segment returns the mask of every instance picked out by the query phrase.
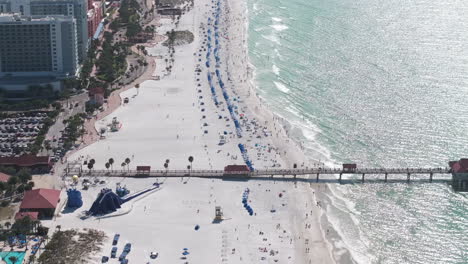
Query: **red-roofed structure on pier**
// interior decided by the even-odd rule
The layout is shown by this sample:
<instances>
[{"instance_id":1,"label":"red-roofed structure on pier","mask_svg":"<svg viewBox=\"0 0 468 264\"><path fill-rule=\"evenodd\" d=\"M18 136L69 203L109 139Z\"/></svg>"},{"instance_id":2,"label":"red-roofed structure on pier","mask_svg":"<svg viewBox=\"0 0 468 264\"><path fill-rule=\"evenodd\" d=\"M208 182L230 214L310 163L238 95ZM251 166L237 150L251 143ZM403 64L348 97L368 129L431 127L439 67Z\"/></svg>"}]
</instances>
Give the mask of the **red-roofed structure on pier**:
<instances>
[{"instance_id":1,"label":"red-roofed structure on pier","mask_svg":"<svg viewBox=\"0 0 468 264\"><path fill-rule=\"evenodd\" d=\"M452 186L455 191L468 191L468 160L467 158L463 158L458 161L450 161L449 163L450 169L451 174L452 172Z\"/></svg>"}]
</instances>

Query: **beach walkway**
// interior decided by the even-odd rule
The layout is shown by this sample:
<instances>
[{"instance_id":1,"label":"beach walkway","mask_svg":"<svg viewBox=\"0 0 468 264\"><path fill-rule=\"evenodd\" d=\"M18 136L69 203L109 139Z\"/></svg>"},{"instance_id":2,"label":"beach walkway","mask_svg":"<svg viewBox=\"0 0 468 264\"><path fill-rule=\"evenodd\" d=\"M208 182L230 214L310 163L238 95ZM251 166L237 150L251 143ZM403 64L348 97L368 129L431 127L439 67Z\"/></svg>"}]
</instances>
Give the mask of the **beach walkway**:
<instances>
[{"instance_id":1,"label":"beach walkway","mask_svg":"<svg viewBox=\"0 0 468 264\"><path fill-rule=\"evenodd\" d=\"M406 175L408 183L411 179L411 175L429 175L429 182L433 182L434 174L445 175L440 177L443 181L449 179L446 175L451 173L449 168L363 168L353 171L346 171L342 169L334 168L291 169L273 170L256 170L248 173L240 171L238 172L229 172L229 176L225 174L224 170L153 170L144 172L135 170L83 170L82 168L74 166L65 170L66 175L82 175L100 177L175 177L221 178L257 179L266 178L275 178L299 179L304 179L313 180L315 176L316 183L320 180L320 175L339 175L337 181L341 183L343 174L361 175L363 183L365 180L365 175L384 175L384 181L387 182L389 175Z\"/></svg>"}]
</instances>

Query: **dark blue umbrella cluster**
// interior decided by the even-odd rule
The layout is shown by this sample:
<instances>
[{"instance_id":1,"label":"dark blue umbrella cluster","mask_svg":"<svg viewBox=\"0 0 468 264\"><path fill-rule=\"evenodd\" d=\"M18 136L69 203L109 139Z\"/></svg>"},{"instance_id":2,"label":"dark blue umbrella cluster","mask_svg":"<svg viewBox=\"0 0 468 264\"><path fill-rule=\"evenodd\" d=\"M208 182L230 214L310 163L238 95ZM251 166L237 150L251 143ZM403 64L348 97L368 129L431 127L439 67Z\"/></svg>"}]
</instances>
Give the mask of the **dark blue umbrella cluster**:
<instances>
[{"instance_id":1,"label":"dark blue umbrella cluster","mask_svg":"<svg viewBox=\"0 0 468 264\"><path fill-rule=\"evenodd\" d=\"M239 149L244 160L244 161L248 167L249 167L250 171L254 171L254 168L251 161L250 161L249 157L247 153L247 151L243 144L238 144Z\"/></svg>"},{"instance_id":2,"label":"dark blue umbrella cluster","mask_svg":"<svg viewBox=\"0 0 468 264\"><path fill-rule=\"evenodd\" d=\"M214 36L214 44L213 55L215 59L216 64L216 68L219 68L221 62L220 58L219 53L221 49L220 42L220 34L218 25L219 25L221 13L221 0L216 0L212 3L216 3L214 8L215 8L213 15L214 15L214 21L212 18L208 18L208 25L213 28L207 28L207 43L206 66L210 69L210 60L212 48L212 36ZM242 139L242 130L241 125L236 114L237 106L233 104L223 81L223 77L219 69L215 69L215 74L218 80L217 83L221 89L223 97L226 103L227 108L234 123L237 137ZM212 73L208 72L207 76L211 91L213 99L216 105L218 105L216 94L216 90L214 84L215 86L217 81L213 80ZM242 144L239 144L239 148L243 157L244 161L251 171L255 170L254 169L252 163L249 158L247 152L245 148Z\"/></svg>"},{"instance_id":3,"label":"dark blue umbrella cluster","mask_svg":"<svg viewBox=\"0 0 468 264\"><path fill-rule=\"evenodd\" d=\"M253 210L249 204L248 203L248 198L250 191L248 188L246 188L243 194L242 198L242 202L245 209L246 209L250 216L252 216L254 214Z\"/></svg>"},{"instance_id":4,"label":"dark blue umbrella cluster","mask_svg":"<svg viewBox=\"0 0 468 264\"><path fill-rule=\"evenodd\" d=\"M210 88L212 96L213 102L214 100L215 105L218 105L219 104L216 93L215 88L212 81L211 75L208 71L207 75L208 81Z\"/></svg>"}]
</instances>

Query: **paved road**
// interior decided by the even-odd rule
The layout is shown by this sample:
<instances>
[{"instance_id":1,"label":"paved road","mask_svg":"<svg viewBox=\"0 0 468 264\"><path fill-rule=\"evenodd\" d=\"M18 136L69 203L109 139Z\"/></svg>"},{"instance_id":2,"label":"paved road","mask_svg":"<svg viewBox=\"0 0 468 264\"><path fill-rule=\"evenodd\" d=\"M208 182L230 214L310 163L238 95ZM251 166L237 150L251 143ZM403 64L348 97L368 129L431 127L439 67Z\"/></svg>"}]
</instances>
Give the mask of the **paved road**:
<instances>
[{"instance_id":1,"label":"paved road","mask_svg":"<svg viewBox=\"0 0 468 264\"><path fill-rule=\"evenodd\" d=\"M46 140L50 140L52 148L56 148L58 145L58 139L61 135L60 131L64 130L65 126L62 121L65 120L76 114L85 112L85 103L89 98L88 93L84 92L77 95L71 97L67 100L61 102L63 107L64 111L60 113L56 120L56 122L49 128L48 132L45 137ZM44 149L38 154L43 155L51 155L51 151L48 151ZM56 143L52 141L54 135L57 140ZM75 107L76 103L79 105Z\"/></svg>"}]
</instances>

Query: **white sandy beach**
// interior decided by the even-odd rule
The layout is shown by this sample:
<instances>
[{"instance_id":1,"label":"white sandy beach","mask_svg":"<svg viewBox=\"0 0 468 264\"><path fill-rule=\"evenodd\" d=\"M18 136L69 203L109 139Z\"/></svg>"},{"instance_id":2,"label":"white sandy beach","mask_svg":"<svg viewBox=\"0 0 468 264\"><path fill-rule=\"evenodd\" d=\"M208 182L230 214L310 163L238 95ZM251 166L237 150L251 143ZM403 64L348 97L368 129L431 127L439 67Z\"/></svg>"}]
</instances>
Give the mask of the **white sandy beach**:
<instances>
[{"instance_id":1,"label":"white sandy beach","mask_svg":"<svg viewBox=\"0 0 468 264\"><path fill-rule=\"evenodd\" d=\"M109 158L115 158L114 169L121 169L120 165L126 157L131 159L130 169L140 165L150 165L154 169L162 169L166 159L170 160L169 169L184 169L189 165L188 156L194 156L193 169L221 169L228 164L245 164L238 145L243 143L254 168L291 168L295 162L301 169L309 164L299 147L290 139L280 123L256 96L247 56L247 7L244 1L221 1L218 29L213 29L218 1L196 0L194 8L182 16L177 30L189 30L196 36L190 45L175 46L174 64L170 75L165 75L167 48L160 44L147 50L155 56L163 55L162 59L156 59L156 75L161 77L160 81L148 80L141 84L139 89L131 89L121 94L122 99L128 96L129 102L95 125L97 130L107 126L115 116L122 126L118 132L106 132L105 138L73 154L67 161L96 159L95 169L102 169ZM119 180L133 192L149 187L156 179L105 179L107 183L82 192L85 205L74 212L63 214L46 224L53 227L60 224L63 229L79 227L95 228L105 231L109 238L100 254L95 256L89 263L99 263L101 256L110 254L111 240L115 233L121 234L118 256L125 242L132 242L132 250L128 257L130 263L184 263L180 259L183 248L189 248L188 263L260 263L264 257L264 263L333 263L325 232L320 227L321 210L314 198L314 189L302 183L263 181L233 181L190 179L170 179L165 181L162 188L124 206L121 211L128 214L102 219L92 217L82 221L79 216L89 208L103 186L114 189ZM249 201L256 215L250 216L242 205L242 195L246 188L250 188ZM161 18L158 33L163 34L175 27L170 18ZM213 224L215 205L222 206L226 220L218 224ZM214 47L218 47L218 68L213 56L214 50L209 54L210 66L206 66L208 41ZM218 105L216 104L206 75L211 75ZM225 86L224 91L218 84L217 69ZM149 255L152 251L160 253L156 260L150 260ZM219 145L220 135L226 135L226 144ZM239 120L241 130L236 131L233 119ZM219 32L218 45L214 41L215 31ZM229 96L229 101L222 97L224 92ZM233 110L233 115L228 110L228 102ZM193 230L198 223L200 230ZM211 43L206 37L211 34ZM118 263L115 258L109 263Z\"/></svg>"}]
</instances>

